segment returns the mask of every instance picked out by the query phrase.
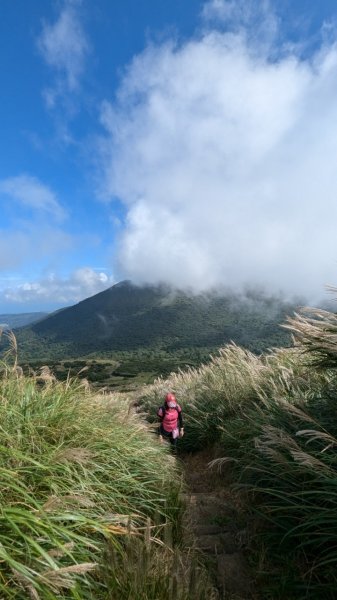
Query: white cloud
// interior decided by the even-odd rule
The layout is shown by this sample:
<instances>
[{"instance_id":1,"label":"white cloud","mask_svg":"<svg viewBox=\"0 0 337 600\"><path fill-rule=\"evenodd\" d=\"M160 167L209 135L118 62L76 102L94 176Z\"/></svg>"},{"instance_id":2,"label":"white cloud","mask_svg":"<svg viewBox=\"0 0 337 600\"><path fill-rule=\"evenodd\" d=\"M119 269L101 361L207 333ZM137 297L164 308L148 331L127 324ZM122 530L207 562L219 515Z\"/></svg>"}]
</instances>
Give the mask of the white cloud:
<instances>
[{"instance_id":1,"label":"white cloud","mask_svg":"<svg viewBox=\"0 0 337 600\"><path fill-rule=\"evenodd\" d=\"M38 41L38 47L42 56L47 64L56 71L57 77L54 85L43 93L48 107L53 108L58 97L78 91L81 77L84 71L85 63L89 50L89 45L81 23L79 11L80 1L70 0L66 0L58 18L55 23L51 24L45 23Z\"/></svg>"},{"instance_id":2,"label":"white cloud","mask_svg":"<svg viewBox=\"0 0 337 600\"><path fill-rule=\"evenodd\" d=\"M250 51L267 53L269 52L273 53L274 45L278 38L280 33L280 20L275 11L273 6L269 0L210 0L204 4L201 14L202 18L206 24L214 24L218 27L223 27L225 30L237 33L247 39L250 46Z\"/></svg>"},{"instance_id":3,"label":"white cloud","mask_svg":"<svg viewBox=\"0 0 337 600\"><path fill-rule=\"evenodd\" d=\"M51 189L36 178L26 174L21 175L0 180L0 194L7 195L10 199L35 210L46 212L61 221L67 214L59 202L56 195Z\"/></svg>"},{"instance_id":4,"label":"white cloud","mask_svg":"<svg viewBox=\"0 0 337 600\"><path fill-rule=\"evenodd\" d=\"M38 305L43 309L44 304L51 304L58 305L74 303L84 299L106 289L114 283L112 277L103 272L97 272L93 269L89 267L84 267L76 270L70 274L68 278L63 278L53 274L34 282L24 282L19 285L5 288L0 294L4 302L9 302L26 304L33 303Z\"/></svg>"},{"instance_id":5,"label":"white cloud","mask_svg":"<svg viewBox=\"0 0 337 600\"><path fill-rule=\"evenodd\" d=\"M104 162L104 184L101 190L109 197L119 197L127 208L127 224L120 243L120 263L124 274L134 280L152 282L160 280L201 289L221 283L239 288L251 283L298 294L323 295L325 285L337 282L337 181L336 168L337 146L337 45L328 43L306 61L290 54L271 60L269 47L254 43L254 38L241 31L212 31L208 29L200 37L178 46L171 44L150 47L133 60L119 90L118 102L114 105L105 102L102 107L102 122L107 131L102 158ZM234 11L234 3L212 1L208 8L225 7Z\"/></svg>"},{"instance_id":6,"label":"white cloud","mask_svg":"<svg viewBox=\"0 0 337 600\"><path fill-rule=\"evenodd\" d=\"M202 11L202 17L206 20L215 20L230 24L235 27L248 24L257 14L261 19L261 15L268 20L273 15L269 0L210 0L204 4Z\"/></svg>"},{"instance_id":7,"label":"white cloud","mask_svg":"<svg viewBox=\"0 0 337 600\"><path fill-rule=\"evenodd\" d=\"M204 4L202 11L202 17L207 21L215 20L233 24L240 26L246 24L252 17L253 10L254 8L251 1L237 0L210 0ZM260 2L255 3L255 8L261 9L261 4ZM265 6L266 2L262 4Z\"/></svg>"}]
</instances>

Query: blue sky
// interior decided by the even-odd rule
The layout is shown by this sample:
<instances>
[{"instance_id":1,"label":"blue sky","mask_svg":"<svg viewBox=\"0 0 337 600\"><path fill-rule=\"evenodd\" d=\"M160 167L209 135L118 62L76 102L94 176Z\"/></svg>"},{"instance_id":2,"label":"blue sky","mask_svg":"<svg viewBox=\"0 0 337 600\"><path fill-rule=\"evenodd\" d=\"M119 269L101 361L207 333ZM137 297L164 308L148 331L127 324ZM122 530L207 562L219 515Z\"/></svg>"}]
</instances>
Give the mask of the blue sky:
<instances>
[{"instance_id":1,"label":"blue sky","mask_svg":"<svg viewBox=\"0 0 337 600\"><path fill-rule=\"evenodd\" d=\"M0 138L0 313L50 310L77 302L125 278L141 283L164 281L198 291L222 285L238 290L254 284L268 291L309 297L313 301L324 295L324 286L337 284L337 19L336 1L198 0L94 0L2 0L0 26L1 53Z\"/></svg>"}]
</instances>

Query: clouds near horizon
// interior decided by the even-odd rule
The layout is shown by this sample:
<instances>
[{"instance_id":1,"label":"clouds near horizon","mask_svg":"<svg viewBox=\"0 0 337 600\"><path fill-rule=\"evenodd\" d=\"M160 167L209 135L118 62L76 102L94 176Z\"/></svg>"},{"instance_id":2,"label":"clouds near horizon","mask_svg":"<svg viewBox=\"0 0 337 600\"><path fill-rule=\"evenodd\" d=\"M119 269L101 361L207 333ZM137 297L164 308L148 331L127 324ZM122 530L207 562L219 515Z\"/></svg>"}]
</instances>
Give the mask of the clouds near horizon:
<instances>
[{"instance_id":1,"label":"clouds near horizon","mask_svg":"<svg viewBox=\"0 0 337 600\"><path fill-rule=\"evenodd\" d=\"M323 44L305 60L283 46L270 52L270 46L258 43L240 27L225 29L205 25L203 32L193 39L181 43L169 42L151 45L134 59L125 74L114 103L105 101L102 105L101 120L107 132L102 154L104 174L102 189L107 197L120 199L127 209L126 226L119 245L119 266L126 276L140 282L166 281L176 286L186 286L198 290L221 284L236 288L257 284L273 291L281 289L290 294L306 294L313 298L324 294L324 285L337 282L337 243L334 229L337 216L337 180L335 164L337 153L337 45L331 42ZM205 6L204 11L227 9L232 24L236 3L214 0ZM249 21L241 16L241 25L249 26ZM268 19L268 4L263 2L264 10Z\"/></svg>"},{"instance_id":2,"label":"clouds near horizon","mask_svg":"<svg viewBox=\"0 0 337 600\"><path fill-rule=\"evenodd\" d=\"M289 0L282 5L274 0L209 0L194 7L179 7L179 0L154 13L137 4L137 20L130 22L129 4L92 6L85 0L59 0L45 4L40 0L34 14L26 8L18 16L10 5L5 12L13 25L18 23L18 51L5 27L2 31L8 53L3 111L3 163L0 185L2 216L0 227L0 270L6 287L6 276L13 276L13 299L15 282L28 284L25 292L41 297L49 279L71 281L70 273L89 264L96 274L100 265L110 266L119 279L130 279L137 283L165 283L197 291L223 286L238 292L252 285L271 293L306 296L313 303L325 295L325 286L337 284L337 243L335 234L337 182L335 163L337 151L337 12L332 3L324 7L311 0L305 10ZM28 130L41 143L33 145L22 132ZM20 43L28 54L22 55Z\"/></svg>"},{"instance_id":3,"label":"clouds near horizon","mask_svg":"<svg viewBox=\"0 0 337 600\"><path fill-rule=\"evenodd\" d=\"M0 292L0 298L4 302L27 305L31 303L42 306L48 304L55 306L58 305L72 304L78 302L103 290L114 283L112 277L103 272L99 272L89 267L82 267L75 270L66 277L61 277L55 273L51 273L34 281L26 281L11 287L7 287Z\"/></svg>"}]
</instances>

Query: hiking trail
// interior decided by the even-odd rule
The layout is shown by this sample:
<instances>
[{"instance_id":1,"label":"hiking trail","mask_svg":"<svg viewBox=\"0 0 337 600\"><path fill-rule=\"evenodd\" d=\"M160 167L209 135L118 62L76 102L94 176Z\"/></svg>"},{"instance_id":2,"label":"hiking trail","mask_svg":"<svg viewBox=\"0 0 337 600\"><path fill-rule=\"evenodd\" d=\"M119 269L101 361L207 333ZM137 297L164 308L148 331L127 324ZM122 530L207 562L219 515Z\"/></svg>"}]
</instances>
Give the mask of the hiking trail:
<instances>
[{"instance_id":1,"label":"hiking trail","mask_svg":"<svg viewBox=\"0 0 337 600\"><path fill-rule=\"evenodd\" d=\"M204 451L196 454L181 457L187 488L186 498L188 527L194 537L196 546L202 551L210 575L218 591L220 600L257 600L257 596L254 592L253 577L247 561L248 546L248 536L246 528L240 523L239 512L233 502L233 495L229 493L224 485L224 479L214 470L207 468L211 458L208 452Z\"/></svg>"}]
</instances>

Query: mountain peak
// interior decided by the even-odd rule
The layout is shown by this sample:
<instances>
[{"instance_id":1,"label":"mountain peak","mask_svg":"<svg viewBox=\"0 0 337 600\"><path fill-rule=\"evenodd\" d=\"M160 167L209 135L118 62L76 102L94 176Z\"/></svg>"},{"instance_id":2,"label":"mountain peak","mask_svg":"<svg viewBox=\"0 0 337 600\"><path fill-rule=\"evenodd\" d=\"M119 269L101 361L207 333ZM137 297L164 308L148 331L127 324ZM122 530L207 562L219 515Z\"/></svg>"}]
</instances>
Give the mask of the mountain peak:
<instances>
[{"instance_id":1,"label":"mountain peak","mask_svg":"<svg viewBox=\"0 0 337 600\"><path fill-rule=\"evenodd\" d=\"M21 353L44 357L47 352L54 357L61 358L83 356L94 353L100 354L136 350L142 348L172 350L191 347L216 348L224 345L232 340L239 344L258 351L273 345L279 345L278 338L285 344L286 334L278 327L292 307L275 301L272 307L268 298L262 299L258 310L254 306L254 313L249 304L232 295L210 294L206 296L190 296L186 293L176 291L166 285L150 286L138 286L126 279L111 287L75 305L53 313L37 323L16 332Z\"/></svg>"}]
</instances>

